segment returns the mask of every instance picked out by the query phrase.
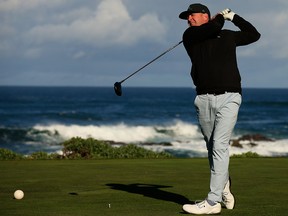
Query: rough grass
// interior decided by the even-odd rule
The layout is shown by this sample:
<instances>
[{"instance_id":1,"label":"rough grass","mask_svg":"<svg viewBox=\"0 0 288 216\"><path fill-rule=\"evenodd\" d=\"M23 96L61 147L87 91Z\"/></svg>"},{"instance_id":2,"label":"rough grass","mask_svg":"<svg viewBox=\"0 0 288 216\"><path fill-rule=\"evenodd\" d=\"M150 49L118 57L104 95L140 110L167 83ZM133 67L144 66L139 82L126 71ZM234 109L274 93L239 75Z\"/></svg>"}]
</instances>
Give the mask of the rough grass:
<instances>
[{"instance_id":1,"label":"rough grass","mask_svg":"<svg viewBox=\"0 0 288 216\"><path fill-rule=\"evenodd\" d=\"M42 160L0 161L1 176L0 181L0 215L14 215L29 216L33 215L50 216L83 216L87 215L116 216L159 216L182 215L181 204L205 198L208 192L209 172L207 159L117 159L113 160ZM222 209L222 215L240 215L263 216L286 215L288 210L287 204L288 190L288 158L232 158L230 167L232 179L232 188L237 200L235 210ZM13 192L17 189L22 189L25 194L24 200L13 200Z\"/></svg>"}]
</instances>

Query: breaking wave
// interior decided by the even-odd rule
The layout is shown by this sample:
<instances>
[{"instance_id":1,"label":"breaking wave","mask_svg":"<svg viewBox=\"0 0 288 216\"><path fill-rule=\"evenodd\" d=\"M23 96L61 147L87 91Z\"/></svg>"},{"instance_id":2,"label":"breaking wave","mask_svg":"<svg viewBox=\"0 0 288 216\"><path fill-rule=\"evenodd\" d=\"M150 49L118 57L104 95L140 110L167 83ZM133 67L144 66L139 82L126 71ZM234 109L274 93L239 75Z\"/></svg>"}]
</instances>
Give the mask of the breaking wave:
<instances>
[{"instance_id":1,"label":"breaking wave","mask_svg":"<svg viewBox=\"0 0 288 216\"><path fill-rule=\"evenodd\" d=\"M73 137L92 138L100 140L104 140L122 143L134 143L155 151L167 151L176 156L183 157L206 157L207 153L205 144L203 140L202 135L197 125L180 121L176 121L163 125L130 125L123 123L112 125L76 125L54 124L44 125L38 124L30 128L0 128L0 138L1 143L6 143L5 145L1 144L0 147L6 147L10 144L9 148L18 151L21 149L22 153L28 153L39 150L54 152L62 149L61 143ZM273 141L255 141L253 146L244 141L241 142L242 148L234 147L230 147L230 154L240 154L251 151L263 156L275 157L284 156L288 156L288 139L281 139Z\"/></svg>"}]
</instances>

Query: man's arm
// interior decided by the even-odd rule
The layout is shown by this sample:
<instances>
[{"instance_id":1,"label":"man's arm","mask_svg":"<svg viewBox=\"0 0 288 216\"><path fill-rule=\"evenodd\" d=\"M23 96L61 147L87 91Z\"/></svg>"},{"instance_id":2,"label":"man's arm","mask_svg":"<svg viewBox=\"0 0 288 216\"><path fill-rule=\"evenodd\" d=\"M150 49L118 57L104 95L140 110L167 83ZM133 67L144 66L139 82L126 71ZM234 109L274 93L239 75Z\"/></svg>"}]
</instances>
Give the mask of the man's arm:
<instances>
[{"instance_id":1,"label":"man's arm","mask_svg":"<svg viewBox=\"0 0 288 216\"><path fill-rule=\"evenodd\" d=\"M261 35L257 30L252 24L241 17L239 15L235 14L233 19L232 21L241 31L236 32L236 36L235 37L237 46L240 46L249 44L255 42L259 39Z\"/></svg>"}]
</instances>

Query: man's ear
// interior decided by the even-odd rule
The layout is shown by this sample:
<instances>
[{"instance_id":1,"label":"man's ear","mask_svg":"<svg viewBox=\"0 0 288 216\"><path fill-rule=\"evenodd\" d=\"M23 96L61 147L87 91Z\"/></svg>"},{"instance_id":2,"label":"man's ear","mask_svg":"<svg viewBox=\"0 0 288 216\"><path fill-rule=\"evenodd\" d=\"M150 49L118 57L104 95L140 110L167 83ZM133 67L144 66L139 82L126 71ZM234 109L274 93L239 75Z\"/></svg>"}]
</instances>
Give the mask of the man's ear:
<instances>
[{"instance_id":1,"label":"man's ear","mask_svg":"<svg viewBox=\"0 0 288 216\"><path fill-rule=\"evenodd\" d=\"M203 14L207 22L211 19L210 18L208 14L206 13L204 14Z\"/></svg>"}]
</instances>

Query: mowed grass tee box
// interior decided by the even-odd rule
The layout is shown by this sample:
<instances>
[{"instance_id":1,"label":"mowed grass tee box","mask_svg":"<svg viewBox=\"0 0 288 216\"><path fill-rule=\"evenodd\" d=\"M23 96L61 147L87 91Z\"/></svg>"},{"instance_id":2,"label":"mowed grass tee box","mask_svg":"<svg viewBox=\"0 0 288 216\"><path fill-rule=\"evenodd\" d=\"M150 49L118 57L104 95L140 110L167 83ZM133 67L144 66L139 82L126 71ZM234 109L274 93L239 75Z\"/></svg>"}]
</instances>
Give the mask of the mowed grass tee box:
<instances>
[{"instance_id":1,"label":"mowed grass tee box","mask_svg":"<svg viewBox=\"0 0 288 216\"><path fill-rule=\"evenodd\" d=\"M209 171L207 159L114 159L112 160L26 160L0 161L1 174L0 183L0 215L39 215L43 216L68 215L77 216L89 215L145 216L156 216L183 215L182 204L206 198L209 188ZM232 179L232 190L236 198L236 208L232 210L223 209L221 215L262 215L286 215L288 210L287 203L288 192L287 188L288 182L288 158L231 158L230 172ZM13 198L13 192L19 189L23 190L25 195L23 199L17 200Z\"/></svg>"}]
</instances>

